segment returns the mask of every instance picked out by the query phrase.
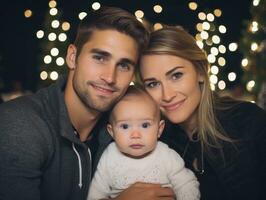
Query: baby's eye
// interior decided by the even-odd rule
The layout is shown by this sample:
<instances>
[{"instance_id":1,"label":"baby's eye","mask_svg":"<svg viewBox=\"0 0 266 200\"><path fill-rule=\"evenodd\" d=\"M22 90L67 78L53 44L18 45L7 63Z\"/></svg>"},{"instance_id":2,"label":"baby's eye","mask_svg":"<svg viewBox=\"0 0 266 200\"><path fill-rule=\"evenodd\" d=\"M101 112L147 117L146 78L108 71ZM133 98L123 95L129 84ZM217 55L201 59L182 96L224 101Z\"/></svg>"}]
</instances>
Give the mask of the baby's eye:
<instances>
[{"instance_id":1,"label":"baby's eye","mask_svg":"<svg viewBox=\"0 0 266 200\"><path fill-rule=\"evenodd\" d=\"M120 128L124 129L128 129L129 127L129 125L127 124L122 124L121 123Z\"/></svg>"},{"instance_id":2,"label":"baby's eye","mask_svg":"<svg viewBox=\"0 0 266 200\"><path fill-rule=\"evenodd\" d=\"M144 128L148 128L151 124L148 122L146 122L142 124L143 129Z\"/></svg>"}]
</instances>

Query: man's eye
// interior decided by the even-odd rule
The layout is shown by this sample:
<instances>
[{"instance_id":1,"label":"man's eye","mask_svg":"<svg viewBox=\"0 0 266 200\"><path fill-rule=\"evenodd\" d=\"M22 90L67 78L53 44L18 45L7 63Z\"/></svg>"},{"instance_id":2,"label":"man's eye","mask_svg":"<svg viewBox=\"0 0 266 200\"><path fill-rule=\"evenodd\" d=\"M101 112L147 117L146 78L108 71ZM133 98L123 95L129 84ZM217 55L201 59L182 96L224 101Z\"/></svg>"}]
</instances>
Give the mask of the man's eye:
<instances>
[{"instance_id":1,"label":"man's eye","mask_svg":"<svg viewBox=\"0 0 266 200\"><path fill-rule=\"evenodd\" d=\"M129 71L130 69L130 65L127 63L119 63L118 66L122 71Z\"/></svg>"},{"instance_id":2,"label":"man's eye","mask_svg":"<svg viewBox=\"0 0 266 200\"><path fill-rule=\"evenodd\" d=\"M123 129L128 129L129 125L127 124L122 124L119 126Z\"/></svg>"},{"instance_id":3,"label":"man's eye","mask_svg":"<svg viewBox=\"0 0 266 200\"><path fill-rule=\"evenodd\" d=\"M147 128L151 126L152 125L148 122L146 122L142 124L142 128Z\"/></svg>"},{"instance_id":4,"label":"man's eye","mask_svg":"<svg viewBox=\"0 0 266 200\"><path fill-rule=\"evenodd\" d=\"M98 61L102 61L100 62L104 61L104 56L100 55L93 55L93 59L97 60Z\"/></svg>"}]
</instances>

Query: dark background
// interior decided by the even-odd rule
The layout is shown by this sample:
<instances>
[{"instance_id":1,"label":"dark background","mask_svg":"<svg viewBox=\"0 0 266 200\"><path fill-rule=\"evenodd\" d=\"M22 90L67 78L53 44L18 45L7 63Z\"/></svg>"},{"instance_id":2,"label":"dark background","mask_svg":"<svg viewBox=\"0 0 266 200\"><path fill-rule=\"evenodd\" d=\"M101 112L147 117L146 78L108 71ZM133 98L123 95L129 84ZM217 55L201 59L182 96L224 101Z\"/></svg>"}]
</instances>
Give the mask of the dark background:
<instances>
[{"instance_id":1,"label":"dark background","mask_svg":"<svg viewBox=\"0 0 266 200\"><path fill-rule=\"evenodd\" d=\"M12 89L13 82L17 80L22 83L23 89L36 91L39 79L39 68L37 58L40 53L40 42L36 37L36 30L43 29L45 16L49 10L48 4L49 0L9 0L1 3L0 20L0 92L7 92ZM230 42L238 42L241 37L241 33L247 29L244 24L245 20L249 20L251 16L249 12L252 0L231 1L225 0L202 0L194 1L199 5L196 11L189 10L188 3L192 1L176 0L134 0L136 1L128 0L121 1L117 0L99 0L102 6L115 6L123 8L133 13L140 8L144 12L146 19L153 23L158 22L173 25L181 25L191 33L193 34L196 32L195 25L199 22L198 15L200 11L205 11L213 12L214 9L218 8L222 10L222 15L217 22L226 26L228 32L222 36L223 43L226 47ZM57 1L57 8L61 10L63 19L71 23L71 28L67 35L70 37L70 42L72 42L75 35L75 30L79 21L78 14L82 11L87 11L92 10L91 4L96 1L74 0ZM240 65L242 57L240 51L234 52L226 58L229 59L228 64L233 68L240 68ZM153 8L155 4L160 4L163 8L163 12L159 14L154 13ZM24 11L27 9L31 9L33 14L31 18L24 18Z\"/></svg>"}]
</instances>

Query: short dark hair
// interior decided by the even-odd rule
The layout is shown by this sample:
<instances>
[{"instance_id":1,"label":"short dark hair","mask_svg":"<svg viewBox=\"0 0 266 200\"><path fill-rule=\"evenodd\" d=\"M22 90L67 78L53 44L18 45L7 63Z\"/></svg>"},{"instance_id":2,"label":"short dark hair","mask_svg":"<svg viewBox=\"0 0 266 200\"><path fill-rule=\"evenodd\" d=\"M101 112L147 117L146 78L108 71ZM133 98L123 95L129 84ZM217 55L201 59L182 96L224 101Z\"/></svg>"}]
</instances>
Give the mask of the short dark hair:
<instances>
[{"instance_id":1,"label":"short dark hair","mask_svg":"<svg viewBox=\"0 0 266 200\"><path fill-rule=\"evenodd\" d=\"M90 12L80 23L78 27L77 34L74 43L77 49L77 58L83 46L90 38L94 30L108 30L106 29L116 30L127 35L131 37L135 40L138 45L138 49L140 53L146 46L148 42L149 36L149 32L141 22L137 20L135 16L127 11L120 8L112 7L102 7L101 9L94 11Z\"/></svg>"}]
</instances>

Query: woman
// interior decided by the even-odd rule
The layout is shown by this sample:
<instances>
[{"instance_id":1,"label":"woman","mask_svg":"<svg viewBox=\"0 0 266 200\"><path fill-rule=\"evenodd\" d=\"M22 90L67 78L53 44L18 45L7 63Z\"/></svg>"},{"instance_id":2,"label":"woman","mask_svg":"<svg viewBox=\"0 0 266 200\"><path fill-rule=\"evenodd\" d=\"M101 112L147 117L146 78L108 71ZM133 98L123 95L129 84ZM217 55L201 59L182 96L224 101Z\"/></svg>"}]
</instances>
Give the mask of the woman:
<instances>
[{"instance_id":1,"label":"woman","mask_svg":"<svg viewBox=\"0 0 266 200\"><path fill-rule=\"evenodd\" d=\"M188 168L192 169L197 176L200 183L201 195L203 200L252 199L265 199L264 192L266 188L266 113L254 104L246 102L240 102L227 98L220 98L211 91L208 74L208 70L209 64L207 60L206 55L197 45L193 37L180 27L167 27L152 33L148 47L141 60L140 71L140 77L148 93L152 96L159 106L162 112L169 122L164 134L163 133L161 139L180 154L184 159Z\"/></svg>"}]
</instances>

